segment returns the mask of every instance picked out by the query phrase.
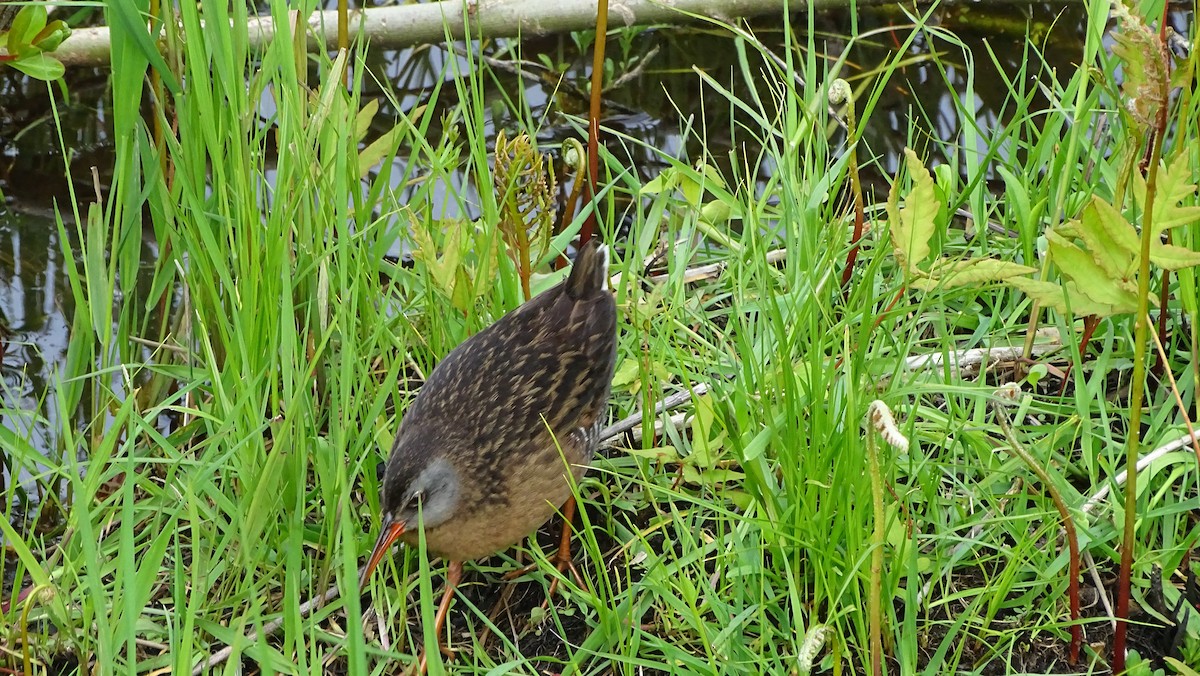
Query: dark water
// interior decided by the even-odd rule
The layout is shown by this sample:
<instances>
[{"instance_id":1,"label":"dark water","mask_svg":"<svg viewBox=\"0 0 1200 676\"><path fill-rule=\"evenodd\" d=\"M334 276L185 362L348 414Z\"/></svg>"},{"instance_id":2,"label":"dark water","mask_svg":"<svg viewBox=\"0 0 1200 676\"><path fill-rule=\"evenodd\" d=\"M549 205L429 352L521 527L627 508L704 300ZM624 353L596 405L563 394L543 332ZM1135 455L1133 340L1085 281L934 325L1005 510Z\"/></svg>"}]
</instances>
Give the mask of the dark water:
<instances>
[{"instance_id":1,"label":"dark water","mask_svg":"<svg viewBox=\"0 0 1200 676\"><path fill-rule=\"evenodd\" d=\"M112 162L111 109L103 70L69 71L70 98L58 101L65 139L60 145L46 85L15 76L11 70L0 70L0 246L0 326L4 327L0 422L39 451L52 450L57 420L46 402L56 366L62 362L69 340L69 294L63 268L63 248L53 216L57 204L70 226L71 187L80 204L94 199L91 166L97 168L103 186ZM1007 122L1004 97L1008 89L1000 73L1013 77L1026 64L1026 78L1069 78L1080 56L1084 17L1079 6L1006 6L989 15L974 6L942 12L941 24L960 38L974 56L974 87L968 91L964 53L941 42L933 42L947 67L925 63L909 66L894 77L865 128L863 157L877 157L878 163L865 169L868 181L894 171L912 119L935 138L949 141L963 134L954 99L974 101L976 125L983 136ZM712 30L694 27L648 29L630 40L612 39L607 47L618 74L643 64L643 74L610 93L605 125L667 155L691 161L706 155L719 164L751 136L737 130L746 123L709 91L705 99L694 69L700 69L739 95L747 95L734 41ZM816 16L818 50L829 59L845 48L852 21L863 31L899 26L895 33L883 32L853 49L849 77L885 62L908 32L904 15L865 11L854 18L842 12ZM453 59L463 62L462 51L436 47L373 54L372 71L385 76L403 110L425 103L427 93ZM552 86L500 72L490 94L523 95L536 119L548 120L539 135L546 149L556 149L560 140L579 133L557 110L582 113L587 104L572 96L554 96ZM590 55L579 56L573 39L564 36L523 43L522 58L565 63L568 84L586 92ZM664 162L645 146L609 143L610 151L628 153L623 162L648 179L660 171ZM779 25L757 24L755 36L775 48L782 39ZM514 126L514 120L489 114L487 136ZM1187 9L1173 13L1171 23L1182 32L1192 21ZM383 99L377 133L389 127L392 112ZM932 43L919 38L908 55L927 54ZM1026 39L1026 25L1046 52L1030 49ZM67 146L72 186L64 178L63 143ZM455 187L470 196L469 178L463 177ZM443 106L453 102L452 87L443 89ZM698 133L684 133L688 129L703 129L707 144L702 148ZM796 18L796 31L806 31L807 17ZM5 462L5 488L13 482ZM773 168L759 167L764 180ZM933 156L931 163L953 159ZM1048 105L1035 99L1033 109ZM487 53L503 58L498 48Z\"/></svg>"}]
</instances>

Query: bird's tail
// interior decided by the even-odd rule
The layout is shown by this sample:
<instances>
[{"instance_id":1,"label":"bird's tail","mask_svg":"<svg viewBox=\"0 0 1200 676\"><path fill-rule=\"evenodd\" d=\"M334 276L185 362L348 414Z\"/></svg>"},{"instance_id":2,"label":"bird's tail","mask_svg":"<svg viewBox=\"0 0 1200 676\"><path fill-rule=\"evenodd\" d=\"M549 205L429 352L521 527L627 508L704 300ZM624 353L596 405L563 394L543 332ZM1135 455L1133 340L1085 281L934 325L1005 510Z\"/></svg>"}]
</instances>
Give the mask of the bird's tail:
<instances>
[{"instance_id":1,"label":"bird's tail","mask_svg":"<svg viewBox=\"0 0 1200 676\"><path fill-rule=\"evenodd\" d=\"M581 248L576 257L566 284L566 291L569 297L575 300L581 300L602 291L607 291L609 258L608 247L601 243L596 238L592 238Z\"/></svg>"}]
</instances>

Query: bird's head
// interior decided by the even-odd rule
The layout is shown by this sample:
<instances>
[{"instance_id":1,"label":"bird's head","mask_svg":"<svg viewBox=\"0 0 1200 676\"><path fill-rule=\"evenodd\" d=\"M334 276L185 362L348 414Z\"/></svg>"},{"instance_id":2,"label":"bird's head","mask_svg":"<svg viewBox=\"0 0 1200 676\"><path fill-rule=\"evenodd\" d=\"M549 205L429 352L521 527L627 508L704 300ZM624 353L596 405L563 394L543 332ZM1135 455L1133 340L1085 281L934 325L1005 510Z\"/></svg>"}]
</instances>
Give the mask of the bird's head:
<instances>
[{"instance_id":1,"label":"bird's head","mask_svg":"<svg viewBox=\"0 0 1200 676\"><path fill-rule=\"evenodd\" d=\"M375 568L397 540L420 524L426 529L435 528L449 521L458 505L460 494L460 483L458 473L452 464L443 456L437 456L415 472L404 471L408 468L394 467L390 461L385 472L382 496L382 528L360 582L364 585Z\"/></svg>"}]
</instances>

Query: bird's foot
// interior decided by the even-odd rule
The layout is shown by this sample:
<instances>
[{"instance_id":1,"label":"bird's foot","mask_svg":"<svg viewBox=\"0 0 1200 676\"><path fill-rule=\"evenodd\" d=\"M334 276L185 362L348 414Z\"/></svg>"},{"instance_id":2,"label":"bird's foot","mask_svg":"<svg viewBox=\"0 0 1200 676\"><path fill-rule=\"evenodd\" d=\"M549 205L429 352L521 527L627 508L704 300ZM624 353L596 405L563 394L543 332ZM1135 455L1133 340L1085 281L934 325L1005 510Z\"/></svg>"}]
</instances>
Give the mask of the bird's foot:
<instances>
[{"instance_id":1,"label":"bird's foot","mask_svg":"<svg viewBox=\"0 0 1200 676\"><path fill-rule=\"evenodd\" d=\"M589 589L588 585L579 572L568 549L565 554L561 550L550 559L561 576L565 576L569 571L576 584L583 589ZM506 581L512 581L538 570L540 565L533 563L507 573L502 577ZM552 597L558 587L560 577L554 577L547 592L547 597Z\"/></svg>"},{"instance_id":2,"label":"bird's foot","mask_svg":"<svg viewBox=\"0 0 1200 676\"><path fill-rule=\"evenodd\" d=\"M427 673L428 665L427 654L425 650L422 650L414 672L415 676L421 676ZM438 647L443 657L444 661L448 662L453 660L457 653L439 641Z\"/></svg>"}]
</instances>

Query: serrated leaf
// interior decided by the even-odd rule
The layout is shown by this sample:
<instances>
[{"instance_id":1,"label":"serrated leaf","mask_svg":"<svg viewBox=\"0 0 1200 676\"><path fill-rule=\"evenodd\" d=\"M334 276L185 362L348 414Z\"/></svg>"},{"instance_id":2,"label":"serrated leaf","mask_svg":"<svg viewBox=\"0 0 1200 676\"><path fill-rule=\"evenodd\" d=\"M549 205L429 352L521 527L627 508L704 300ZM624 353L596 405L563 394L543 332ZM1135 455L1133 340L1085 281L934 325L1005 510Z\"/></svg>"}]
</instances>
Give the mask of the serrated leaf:
<instances>
[{"instance_id":1,"label":"serrated leaf","mask_svg":"<svg viewBox=\"0 0 1200 676\"><path fill-rule=\"evenodd\" d=\"M1089 252L1098 265L1112 278L1125 279L1134 273L1140 248L1138 233L1125 219L1119 211L1097 196L1084 208L1078 227L1079 236L1086 242Z\"/></svg>"},{"instance_id":2,"label":"serrated leaf","mask_svg":"<svg viewBox=\"0 0 1200 676\"><path fill-rule=\"evenodd\" d=\"M1006 283L1020 290L1028 296L1042 305L1053 308L1061 313L1066 313L1065 291L1061 285L1050 282L1023 277L1007 279Z\"/></svg>"},{"instance_id":3,"label":"serrated leaf","mask_svg":"<svg viewBox=\"0 0 1200 676\"><path fill-rule=\"evenodd\" d=\"M1080 291L1078 283L1069 280L1064 286L1067 296L1070 301L1070 308L1073 313L1078 316L1088 315L1107 316L1132 313L1137 310L1136 297L1129 298L1127 302L1116 304L1100 302L1096 301Z\"/></svg>"},{"instance_id":4,"label":"serrated leaf","mask_svg":"<svg viewBox=\"0 0 1200 676\"><path fill-rule=\"evenodd\" d=\"M889 218L890 235L895 257L909 275L915 274L919 266L930 254L930 244L938 211L934 182L931 175L911 149L905 148L906 165L914 186L906 197L904 207L898 209L898 180L894 182L889 195L887 210Z\"/></svg>"},{"instance_id":5,"label":"serrated leaf","mask_svg":"<svg viewBox=\"0 0 1200 676\"><path fill-rule=\"evenodd\" d=\"M1172 271L1200 265L1200 253L1184 247L1160 243L1152 243L1150 253L1151 261L1161 267Z\"/></svg>"},{"instance_id":6,"label":"serrated leaf","mask_svg":"<svg viewBox=\"0 0 1200 676\"><path fill-rule=\"evenodd\" d=\"M462 255L460 243L463 229L459 224L451 223L447 228L443 255L439 256L437 248L428 232L420 227L413 228L412 235L417 245L412 255L428 268L432 277L440 290L449 295L453 295L458 270Z\"/></svg>"},{"instance_id":7,"label":"serrated leaf","mask_svg":"<svg viewBox=\"0 0 1200 676\"><path fill-rule=\"evenodd\" d=\"M637 449L633 448L625 449L626 453L635 457L639 457L664 463L675 463L679 461L680 457L678 451L674 446L668 445L669 446L656 447L648 449Z\"/></svg>"},{"instance_id":8,"label":"serrated leaf","mask_svg":"<svg viewBox=\"0 0 1200 676\"><path fill-rule=\"evenodd\" d=\"M1051 257L1065 275L1075 282L1079 291L1096 303L1111 305L1118 308L1137 307L1136 296L1120 285L1120 281L1109 276L1099 265L1089 253L1060 237L1051 230L1046 234Z\"/></svg>"},{"instance_id":9,"label":"serrated leaf","mask_svg":"<svg viewBox=\"0 0 1200 676\"><path fill-rule=\"evenodd\" d=\"M1195 198L1197 186L1193 183L1189 157L1187 153L1181 153L1168 165L1160 167L1156 184L1152 229L1155 236L1160 235L1167 229L1200 221L1200 206L1189 205L1185 206L1180 203ZM1147 187L1145 177L1139 172L1134 172L1131 189L1135 203L1141 213L1145 212Z\"/></svg>"},{"instance_id":10,"label":"serrated leaf","mask_svg":"<svg viewBox=\"0 0 1200 676\"><path fill-rule=\"evenodd\" d=\"M1060 236L1068 240L1077 239L1082 239L1080 224L1078 220L1072 220L1063 222L1054 227L1054 232Z\"/></svg>"},{"instance_id":11,"label":"serrated leaf","mask_svg":"<svg viewBox=\"0 0 1200 676\"><path fill-rule=\"evenodd\" d=\"M1096 315L1101 316L1109 316L1117 313L1117 309L1111 305L1096 302L1079 293L1075 282L1067 282L1066 287L1050 282L1023 277L1017 277L1005 281L1006 283L1018 289L1044 306L1052 308L1061 313L1065 314L1069 311L1076 316Z\"/></svg>"},{"instance_id":12,"label":"serrated leaf","mask_svg":"<svg viewBox=\"0 0 1200 676\"><path fill-rule=\"evenodd\" d=\"M975 259L960 260L938 265L930 272L930 280L937 286L944 289L1001 281L1013 277L1033 274L1037 269L1008 261L990 258L973 258ZM910 285L916 288L923 288L914 282Z\"/></svg>"}]
</instances>

